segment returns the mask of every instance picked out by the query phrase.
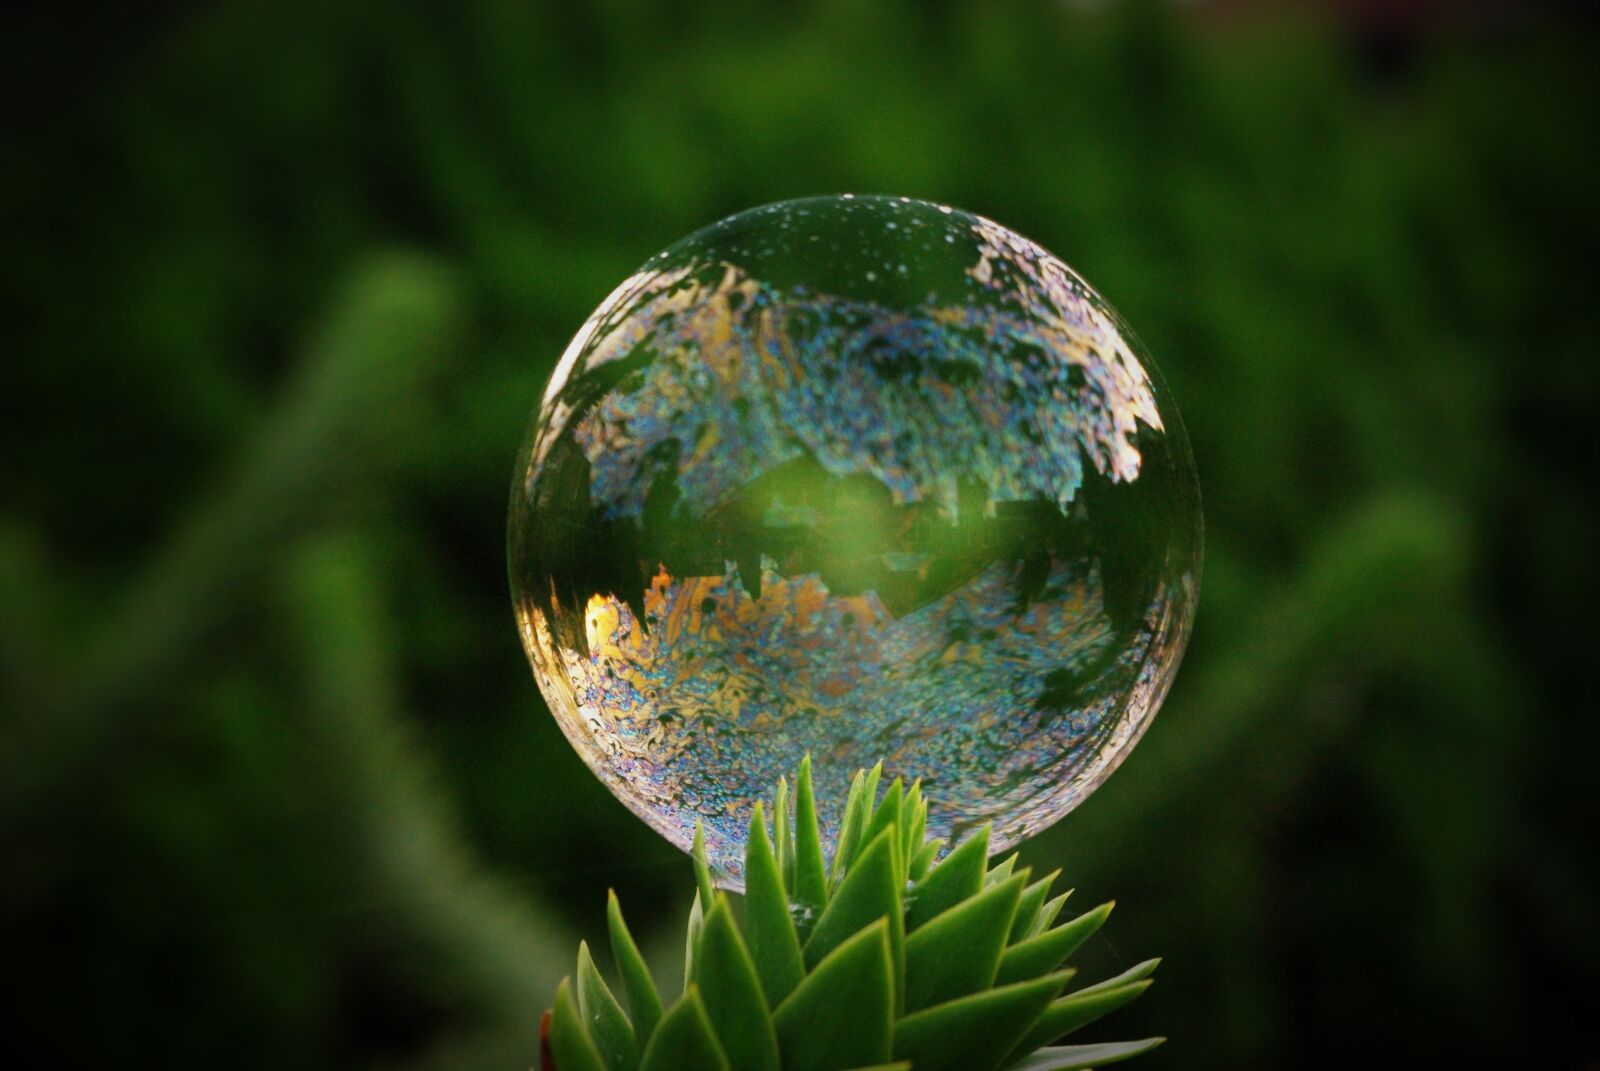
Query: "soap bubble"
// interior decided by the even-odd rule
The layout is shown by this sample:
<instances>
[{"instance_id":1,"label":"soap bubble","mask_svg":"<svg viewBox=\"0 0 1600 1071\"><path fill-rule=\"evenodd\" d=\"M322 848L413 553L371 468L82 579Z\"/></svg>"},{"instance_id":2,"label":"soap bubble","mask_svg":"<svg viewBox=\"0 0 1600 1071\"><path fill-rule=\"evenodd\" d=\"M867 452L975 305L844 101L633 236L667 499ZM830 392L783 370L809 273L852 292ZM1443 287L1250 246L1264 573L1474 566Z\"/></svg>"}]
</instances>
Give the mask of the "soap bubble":
<instances>
[{"instance_id":1,"label":"soap bubble","mask_svg":"<svg viewBox=\"0 0 1600 1071\"><path fill-rule=\"evenodd\" d=\"M845 196L790 201L744 212L702 230L652 258L602 303L568 346L538 407L515 473L510 516L510 572L522 639L550 710L584 761L623 802L677 846L688 848L698 818L721 883L738 889L749 809L811 752L825 837L834 836L849 775L882 759L886 777L922 778L931 833L956 838L989 821L996 852L1061 818L1109 776L1148 726L1175 674L1193 617L1200 563L1199 497L1185 432L1151 362L1108 304L1063 262L1022 236L981 217L908 198Z\"/></svg>"}]
</instances>

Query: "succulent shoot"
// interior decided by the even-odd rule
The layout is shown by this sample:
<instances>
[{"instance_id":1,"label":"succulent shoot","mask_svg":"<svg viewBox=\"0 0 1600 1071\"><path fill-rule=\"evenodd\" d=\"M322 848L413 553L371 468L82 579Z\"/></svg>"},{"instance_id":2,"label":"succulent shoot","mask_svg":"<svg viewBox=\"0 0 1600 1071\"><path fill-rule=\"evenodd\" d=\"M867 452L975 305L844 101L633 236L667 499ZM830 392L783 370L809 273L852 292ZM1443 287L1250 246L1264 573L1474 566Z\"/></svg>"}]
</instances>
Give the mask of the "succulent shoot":
<instances>
[{"instance_id":1,"label":"succulent shoot","mask_svg":"<svg viewBox=\"0 0 1600 1071\"><path fill-rule=\"evenodd\" d=\"M808 757L798 770L791 821L788 784L779 780L769 829L767 808L756 806L747 839L743 910L715 887L700 837L694 851L697 892L687 925L685 978L681 994L666 1004L630 935L614 892L608 904L609 935L620 1000L602 977L586 944L580 946L575 975L562 981L543 1023L541 1065L544 1071L1055 1071L1107 1065L1149 1051L1164 1040L1044 1047L1131 1001L1147 988L1158 960L1148 960L1097 984L1071 989L1075 971L1062 965L1106 920L1111 903L1059 922L1068 893L1050 896L1055 873L1036 879L1012 857L989 867L987 826L938 859L944 841L924 838L927 808L919 785L894 781L880 794L881 764L852 780L831 868L823 858Z\"/></svg>"}]
</instances>

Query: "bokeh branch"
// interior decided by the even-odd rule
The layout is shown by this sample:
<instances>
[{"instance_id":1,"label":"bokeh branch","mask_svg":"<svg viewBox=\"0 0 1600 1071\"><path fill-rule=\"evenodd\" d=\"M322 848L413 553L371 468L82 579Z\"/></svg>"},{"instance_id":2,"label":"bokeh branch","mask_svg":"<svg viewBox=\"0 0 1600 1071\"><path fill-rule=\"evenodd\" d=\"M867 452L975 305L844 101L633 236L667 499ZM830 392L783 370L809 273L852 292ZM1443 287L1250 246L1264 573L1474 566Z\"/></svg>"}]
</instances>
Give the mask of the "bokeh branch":
<instances>
[{"instance_id":1,"label":"bokeh branch","mask_svg":"<svg viewBox=\"0 0 1600 1071\"><path fill-rule=\"evenodd\" d=\"M572 940L528 903L482 873L401 716L396 659L400 640L380 599L386 585L379 565L359 533L314 540L298 550L286 566L281 587L287 606L285 626L305 665L308 705L292 715L312 784L323 796L320 809L337 828L334 832L347 871L341 901L352 906L342 924L378 942L393 938L381 931L402 919L407 929L401 953L390 968L408 973L410 985L432 997L447 1012L426 1053L406 1063L419 1068L501 1068L519 1066L536 1047L538 1009L560 979L559 950Z\"/></svg>"}]
</instances>

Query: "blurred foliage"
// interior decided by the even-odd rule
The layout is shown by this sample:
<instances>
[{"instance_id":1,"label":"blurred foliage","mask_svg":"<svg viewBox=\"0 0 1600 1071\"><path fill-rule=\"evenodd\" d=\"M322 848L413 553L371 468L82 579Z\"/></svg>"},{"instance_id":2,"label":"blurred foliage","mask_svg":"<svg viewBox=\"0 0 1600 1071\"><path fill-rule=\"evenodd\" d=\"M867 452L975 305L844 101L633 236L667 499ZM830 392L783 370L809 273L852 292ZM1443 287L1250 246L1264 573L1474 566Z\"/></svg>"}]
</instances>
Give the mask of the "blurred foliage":
<instances>
[{"instance_id":1,"label":"blurred foliage","mask_svg":"<svg viewBox=\"0 0 1600 1071\"><path fill-rule=\"evenodd\" d=\"M539 5L508 0L428 7L291 0L33 20L2 81L9 134L0 156L6 378L0 528L0 910L9 958L27 979L12 1013L59 1062L231 1066L521 1067L576 934L601 934L605 886L615 885L647 951L666 948L688 863L610 798L545 717L512 628L503 564L505 488L522 427L566 338L613 285L657 248L726 212L787 196L850 189L915 195L975 209L1036 239L1083 271L1143 333L1187 418L1207 499L1208 570L1195 641L1166 711L1120 775L1023 856L1123 905L1083 965L1104 975L1160 950L1164 979L1115 1029L1172 1036L1146 1067L1347 1066L1379 1036L1392 1059L1431 1064L1592 1066L1600 1054L1585 1021L1600 985L1592 764L1600 736L1579 689L1591 663L1597 590L1595 253L1600 250L1600 86L1585 36L1532 18L1502 35L1459 22L1394 42L1337 24L1114 6L1081 12L1045 2L821 3L753 13L747 5Z\"/></svg>"}]
</instances>

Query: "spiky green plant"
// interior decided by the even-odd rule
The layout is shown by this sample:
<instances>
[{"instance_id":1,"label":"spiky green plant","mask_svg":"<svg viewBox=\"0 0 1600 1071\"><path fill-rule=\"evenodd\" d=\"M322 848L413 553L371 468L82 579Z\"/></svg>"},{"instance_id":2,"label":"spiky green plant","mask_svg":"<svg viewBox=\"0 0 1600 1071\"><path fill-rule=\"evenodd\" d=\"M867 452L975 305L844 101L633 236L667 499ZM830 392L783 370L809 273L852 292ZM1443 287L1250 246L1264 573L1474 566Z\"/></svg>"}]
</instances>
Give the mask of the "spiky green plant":
<instances>
[{"instance_id":1,"label":"spiky green plant","mask_svg":"<svg viewBox=\"0 0 1600 1071\"><path fill-rule=\"evenodd\" d=\"M754 809L746 850L746 891L740 919L727 895L715 891L699 828L693 850L698 891L689 916L683 993L669 1007L664 1005L611 893L607 913L614 961L627 1012L602 978L585 943L579 946L576 977L563 980L544 1022L542 1064L545 1071L1054 1071L1102 1066L1147 1052L1165 1039L1041 1048L1138 997L1159 961L1151 959L1098 984L1067 991L1075 971L1060 966L1106 920L1111 902L1057 925L1068 892L1050 898L1055 872L1036 881L1011 858L989 868L987 825L934 865L944 840L925 838L927 808L918 783L906 790L897 778L878 799L881 765L857 774L850 787L831 871L824 862L808 758L798 770L792 827L786 781L777 784L772 835L760 804Z\"/></svg>"}]
</instances>

